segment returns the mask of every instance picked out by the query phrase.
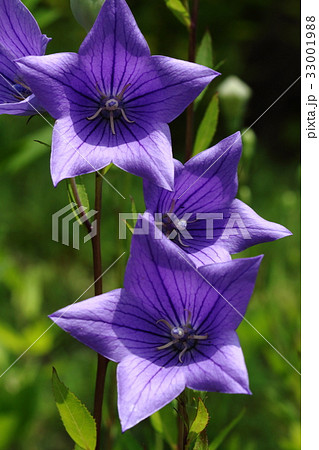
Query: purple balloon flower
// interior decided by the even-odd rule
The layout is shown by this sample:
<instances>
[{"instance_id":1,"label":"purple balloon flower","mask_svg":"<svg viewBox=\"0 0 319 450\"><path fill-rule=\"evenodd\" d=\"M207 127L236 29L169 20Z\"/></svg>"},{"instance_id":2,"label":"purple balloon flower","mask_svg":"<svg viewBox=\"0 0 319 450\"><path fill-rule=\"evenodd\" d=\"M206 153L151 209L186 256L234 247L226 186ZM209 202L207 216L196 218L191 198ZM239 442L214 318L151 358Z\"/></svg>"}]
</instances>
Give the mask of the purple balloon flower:
<instances>
[{"instance_id":1,"label":"purple balloon flower","mask_svg":"<svg viewBox=\"0 0 319 450\"><path fill-rule=\"evenodd\" d=\"M166 238L156 242L149 235L133 236L131 254L126 271L124 289L119 289L64 308L50 316L54 322L78 340L109 359L119 363L117 370L119 416L124 431L133 426L170 402L187 387L195 390L250 394L247 371L236 330L243 318L253 290L261 256L210 265L196 269L184 254Z\"/></svg>"},{"instance_id":2,"label":"purple balloon flower","mask_svg":"<svg viewBox=\"0 0 319 450\"><path fill-rule=\"evenodd\" d=\"M42 34L36 21L30 12L23 4L20 0L0 0L0 114L27 115L34 115L41 108L40 104L25 81L17 65L14 61L19 58L31 55L44 55L47 44L50 40L47 36Z\"/></svg>"},{"instance_id":3,"label":"purple balloon flower","mask_svg":"<svg viewBox=\"0 0 319 450\"><path fill-rule=\"evenodd\" d=\"M209 82L220 73L199 65L162 56L151 56L149 48L135 21L129 8L124 0L106 0L92 29L82 44L78 53L63 53L40 57L28 57L20 61L20 67L28 83L39 98L47 110L57 121L54 128L52 145L51 172L54 186L62 179L95 171L103 168L112 162L123 170L150 179L155 183L167 189L172 189L174 172L169 128L167 124L177 117L196 97Z\"/></svg>"},{"instance_id":4,"label":"purple balloon flower","mask_svg":"<svg viewBox=\"0 0 319 450\"><path fill-rule=\"evenodd\" d=\"M184 165L175 159L175 186L172 192L161 188L146 180L144 182L144 195L147 210L155 216L155 221L161 228L164 234L174 241L180 248L184 250L197 266L230 260L230 254L236 253L256 244L270 241L291 235L290 231L278 224L263 219L243 202L235 198L238 189L237 168L241 153L241 137L239 131L207 150L202 152L191 159Z\"/></svg>"}]
</instances>

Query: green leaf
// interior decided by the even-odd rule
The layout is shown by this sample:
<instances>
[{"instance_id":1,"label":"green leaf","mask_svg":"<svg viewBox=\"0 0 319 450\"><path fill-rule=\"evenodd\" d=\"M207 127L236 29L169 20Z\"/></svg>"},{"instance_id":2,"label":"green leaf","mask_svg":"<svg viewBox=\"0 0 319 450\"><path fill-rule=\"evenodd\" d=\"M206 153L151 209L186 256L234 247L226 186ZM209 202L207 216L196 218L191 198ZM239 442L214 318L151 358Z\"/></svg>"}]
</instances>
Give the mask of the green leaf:
<instances>
[{"instance_id":1,"label":"green leaf","mask_svg":"<svg viewBox=\"0 0 319 450\"><path fill-rule=\"evenodd\" d=\"M74 180L80 201L83 206L85 209L84 211L88 212L90 209L89 200L86 189L81 176L77 176L79 177L74 178ZM71 179L67 179L67 188L68 196L70 203L74 203L77 205L78 203L76 199L75 193L73 188ZM82 222L79 215L75 212L79 209L78 208L77 206L73 206L72 210L78 222L82 225Z\"/></svg>"},{"instance_id":2,"label":"green leaf","mask_svg":"<svg viewBox=\"0 0 319 450\"><path fill-rule=\"evenodd\" d=\"M216 93L212 98L206 110L205 114L199 127L196 136L193 154L193 156L208 148L212 141L216 131L218 121L219 111L219 105L218 94Z\"/></svg>"},{"instance_id":3,"label":"green leaf","mask_svg":"<svg viewBox=\"0 0 319 450\"><path fill-rule=\"evenodd\" d=\"M208 30L207 30L204 35L198 49L196 57L196 63L210 68L213 68L213 58L212 39L210 34ZM196 99L195 98L194 104L195 110L204 96L208 88L206 87L199 95Z\"/></svg>"},{"instance_id":4,"label":"green leaf","mask_svg":"<svg viewBox=\"0 0 319 450\"><path fill-rule=\"evenodd\" d=\"M212 40L211 36L208 30L207 30L204 35L198 49L196 57L196 63L199 64L206 66L210 68L213 68L213 57Z\"/></svg>"},{"instance_id":5,"label":"green leaf","mask_svg":"<svg viewBox=\"0 0 319 450\"><path fill-rule=\"evenodd\" d=\"M55 401L65 428L69 435L78 446L86 450L94 450L96 445L96 425L93 418L85 406L80 401L59 379L56 371L53 367L52 382L53 390Z\"/></svg>"},{"instance_id":6,"label":"green leaf","mask_svg":"<svg viewBox=\"0 0 319 450\"><path fill-rule=\"evenodd\" d=\"M235 419L220 432L209 446L209 450L214 450L218 449L225 439L230 432L237 424L242 418L245 412L244 408Z\"/></svg>"},{"instance_id":7,"label":"green leaf","mask_svg":"<svg viewBox=\"0 0 319 450\"><path fill-rule=\"evenodd\" d=\"M190 23L191 23L189 11L188 10L184 5L181 0L164 0L167 6L183 25L184 25L188 28L190 28Z\"/></svg>"},{"instance_id":8,"label":"green leaf","mask_svg":"<svg viewBox=\"0 0 319 450\"><path fill-rule=\"evenodd\" d=\"M206 430L203 430L198 436L195 442L195 444L193 450L209 450L208 441Z\"/></svg>"},{"instance_id":9,"label":"green leaf","mask_svg":"<svg viewBox=\"0 0 319 450\"><path fill-rule=\"evenodd\" d=\"M197 438L198 440L199 435L204 431L208 423L209 417L208 411L207 410L201 398L198 399L197 412L195 418L191 425L189 432L189 442L191 442L195 439Z\"/></svg>"},{"instance_id":10,"label":"green leaf","mask_svg":"<svg viewBox=\"0 0 319 450\"><path fill-rule=\"evenodd\" d=\"M105 167L101 170L98 172L100 172L102 176L106 175L107 172L112 168L113 164L114 163L110 163L109 165Z\"/></svg>"},{"instance_id":11,"label":"green leaf","mask_svg":"<svg viewBox=\"0 0 319 450\"><path fill-rule=\"evenodd\" d=\"M166 441L172 450L176 448L177 435L176 422L176 413L171 403L155 413L150 417L151 423L153 427Z\"/></svg>"}]
</instances>

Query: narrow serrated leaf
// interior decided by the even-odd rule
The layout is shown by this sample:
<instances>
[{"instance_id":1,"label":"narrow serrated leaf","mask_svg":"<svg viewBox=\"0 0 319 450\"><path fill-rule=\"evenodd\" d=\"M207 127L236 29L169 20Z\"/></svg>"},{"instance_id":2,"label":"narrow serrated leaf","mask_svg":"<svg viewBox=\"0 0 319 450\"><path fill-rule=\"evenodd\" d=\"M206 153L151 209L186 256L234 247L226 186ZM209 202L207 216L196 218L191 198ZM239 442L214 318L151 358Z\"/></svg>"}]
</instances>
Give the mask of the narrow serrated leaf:
<instances>
[{"instance_id":1,"label":"narrow serrated leaf","mask_svg":"<svg viewBox=\"0 0 319 450\"><path fill-rule=\"evenodd\" d=\"M206 427L208 423L209 417L208 411L207 410L201 398L198 399L197 413L195 418L190 428L190 433L194 432L194 433L198 434L202 432Z\"/></svg>"},{"instance_id":2,"label":"narrow serrated leaf","mask_svg":"<svg viewBox=\"0 0 319 450\"><path fill-rule=\"evenodd\" d=\"M53 368L52 378L53 394L54 392L55 401L65 428L71 438L80 448L87 450L94 450L96 445L96 425L93 418L85 406L80 401L60 380L55 369Z\"/></svg>"},{"instance_id":3,"label":"narrow serrated leaf","mask_svg":"<svg viewBox=\"0 0 319 450\"><path fill-rule=\"evenodd\" d=\"M211 443L209 446L209 450L214 450L218 449L225 439L230 432L237 424L242 418L245 412L245 409L243 409L234 420L221 431L215 438Z\"/></svg>"},{"instance_id":4,"label":"narrow serrated leaf","mask_svg":"<svg viewBox=\"0 0 319 450\"><path fill-rule=\"evenodd\" d=\"M189 12L182 2L181 0L164 0L167 6L183 25L185 25L188 29L190 26L190 16Z\"/></svg>"},{"instance_id":5,"label":"narrow serrated leaf","mask_svg":"<svg viewBox=\"0 0 319 450\"><path fill-rule=\"evenodd\" d=\"M219 105L218 94L216 93L212 98L207 108L201 123L198 129L196 136L193 154L193 156L208 148L212 141L216 131L218 121L219 111Z\"/></svg>"}]
</instances>

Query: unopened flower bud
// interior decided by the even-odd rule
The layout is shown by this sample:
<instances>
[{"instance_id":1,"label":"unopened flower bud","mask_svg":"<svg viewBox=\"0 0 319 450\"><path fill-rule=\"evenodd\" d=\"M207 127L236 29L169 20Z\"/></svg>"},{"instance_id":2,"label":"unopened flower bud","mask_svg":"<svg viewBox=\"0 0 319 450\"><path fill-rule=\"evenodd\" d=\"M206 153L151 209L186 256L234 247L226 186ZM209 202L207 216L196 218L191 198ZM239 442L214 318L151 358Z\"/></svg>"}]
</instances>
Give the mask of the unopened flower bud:
<instances>
[{"instance_id":1,"label":"unopened flower bud","mask_svg":"<svg viewBox=\"0 0 319 450\"><path fill-rule=\"evenodd\" d=\"M219 86L219 96L221 105L221 109L224 114L229 127L229 131L233 132L241 128L246 108L247 103L251 96L251 88L236 76L228 76Z\"/></svg>"},{"instance_id":2,"label":"unopened flower bud","mask_svg":"<svg viewBox=\"0 0 319 450\"><path fill-rule=\"evenodd\" d=\"M70 4L73 15L78 23L82 26L88 31L90 30L101 8L101 7L105 0L70 0Z\"/></svg>"}]
</instances>

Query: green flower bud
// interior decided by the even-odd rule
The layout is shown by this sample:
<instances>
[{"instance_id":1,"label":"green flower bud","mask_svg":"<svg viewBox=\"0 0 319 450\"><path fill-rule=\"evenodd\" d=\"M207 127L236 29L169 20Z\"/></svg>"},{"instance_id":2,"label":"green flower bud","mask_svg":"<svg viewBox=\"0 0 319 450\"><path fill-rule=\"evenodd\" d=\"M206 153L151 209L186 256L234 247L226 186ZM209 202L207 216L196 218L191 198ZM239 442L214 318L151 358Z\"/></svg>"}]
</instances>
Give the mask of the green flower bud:
<instances>
[{"instance_id":1,"label":"green flower bud","mask_svg":"<svg viewBox=\"0 0 319 450\"><path fill-rule=\"evenodd\" d=\"M88 31L90 30L105 0L70 0L70 4L73 15L78 23L82 26Z\"/></svg>"},{"instance_id":2,"label":"green flower bud","mask_svg":"<svg viewBox=\"0 0 319 450\"><path fill-rule=\"evenodd\" d=\"M246 109L247 103L251 96L251 88L247 85L236 76L229 76L220 84L218 89L221 106L221 110L224 115L230 132L234 132L241 128Z\"/></svg>"}]
</instances>

